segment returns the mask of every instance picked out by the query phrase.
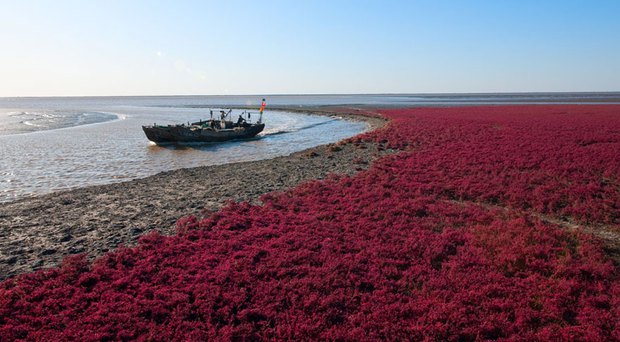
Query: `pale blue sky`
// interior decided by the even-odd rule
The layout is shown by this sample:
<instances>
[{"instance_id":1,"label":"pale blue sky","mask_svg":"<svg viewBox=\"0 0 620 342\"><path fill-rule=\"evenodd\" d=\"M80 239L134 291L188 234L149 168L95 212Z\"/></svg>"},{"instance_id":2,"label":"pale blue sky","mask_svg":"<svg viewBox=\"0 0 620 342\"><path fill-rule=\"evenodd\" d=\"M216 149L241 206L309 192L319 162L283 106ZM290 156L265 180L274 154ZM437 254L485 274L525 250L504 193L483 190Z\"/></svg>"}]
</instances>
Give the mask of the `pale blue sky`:
<instances>
[{"instance_id":1,"label":"pale blue sky","mask_svg":"<svg viewBox=\"0 0 620 342\"><path fill-rule=\"evenodd\" d=\"M0 0L0 96L232 94L480 92L567 91L620 91L620 1L516 1L489 0L485 1L322 1L186 1L76 0L32 1Z\"/></svg>"}]
</instances>

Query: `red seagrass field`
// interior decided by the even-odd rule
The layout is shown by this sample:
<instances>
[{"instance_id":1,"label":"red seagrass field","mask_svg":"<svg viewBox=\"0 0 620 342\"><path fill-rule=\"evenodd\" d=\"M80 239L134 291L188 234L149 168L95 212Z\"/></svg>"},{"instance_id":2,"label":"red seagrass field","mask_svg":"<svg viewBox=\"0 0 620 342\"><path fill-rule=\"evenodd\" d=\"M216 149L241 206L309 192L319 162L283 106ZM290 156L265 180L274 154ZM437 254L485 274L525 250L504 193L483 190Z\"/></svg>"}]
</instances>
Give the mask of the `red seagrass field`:
<instances>
[{"instance_id":1,"label":"red seagrass field","mask_svg":"<svg viewBox=\"0 0 620 342\"><path fill-rule=\"evenodd\" d=\"M89 264L83 256L64 260L63 267L14 277L0 284L0 340L204 340L209 339L378 340L620 340L620 282L618 278L618 252L620 244L620 105L529 105L513 106L393 109L377 111L391 121L386 127L342 142L364 148L371 141L396 152L378 160L367 170L350 177L336 175L326 180L308 182L287 192L263 195L263 206L231 202L226 208L204 219L179 218L176 236L144 235L137 247L120 249Z\"/></svg>"}]
</instances>

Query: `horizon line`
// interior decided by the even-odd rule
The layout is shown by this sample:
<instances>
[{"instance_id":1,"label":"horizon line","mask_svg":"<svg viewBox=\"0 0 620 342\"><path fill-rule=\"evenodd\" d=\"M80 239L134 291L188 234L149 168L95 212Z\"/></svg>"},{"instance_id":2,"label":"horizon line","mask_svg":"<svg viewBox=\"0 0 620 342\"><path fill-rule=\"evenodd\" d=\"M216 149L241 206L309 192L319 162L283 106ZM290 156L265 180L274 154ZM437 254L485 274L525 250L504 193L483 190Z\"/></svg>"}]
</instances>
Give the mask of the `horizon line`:
<instances>
[{"instance_id":1,"label":"horizon line","mask_svg":"<svg viewBox=\"0 0 620 342\"><path fill-rule=\"evenodd\" d=\"M197 97L202 96L206 97L211 96L255 96L259 97L276 96L374 96L379 96L394 95L398 96L409 95L433 96L442 95L509 95L532 94L620 94L620 90L612 91L526 91L504 92L421 92L417 93L399 92L371 93L283 93L261 94L180 94L158 95L67 95L38 95L34 96L30 95L22 96L0 96L0 99L22 98L94 98L117 97L188 97L193 96Z\"/></svg>"}]
</instances>

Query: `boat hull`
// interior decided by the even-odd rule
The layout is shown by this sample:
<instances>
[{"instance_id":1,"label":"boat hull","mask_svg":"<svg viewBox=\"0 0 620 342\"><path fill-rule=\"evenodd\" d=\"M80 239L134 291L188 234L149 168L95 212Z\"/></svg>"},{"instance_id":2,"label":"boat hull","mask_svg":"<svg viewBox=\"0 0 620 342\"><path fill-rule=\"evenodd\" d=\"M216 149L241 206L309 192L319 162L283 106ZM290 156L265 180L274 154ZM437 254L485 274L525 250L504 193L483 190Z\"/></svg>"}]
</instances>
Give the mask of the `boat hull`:
<instances>
[{"instance_id":1,"label":"boat hull","mask_svg":"<svg viewBox=\"0 0 620 342\"><path fill-rule=\"evenodd\" d=\"M264 129L264 123L226 129L215 129L207 127L183 126L179 125L171 126L142 126L144 132L149 140L158 143L169 143L222 142L232 140L252 138Z\"/></svg>"}]
</instances>

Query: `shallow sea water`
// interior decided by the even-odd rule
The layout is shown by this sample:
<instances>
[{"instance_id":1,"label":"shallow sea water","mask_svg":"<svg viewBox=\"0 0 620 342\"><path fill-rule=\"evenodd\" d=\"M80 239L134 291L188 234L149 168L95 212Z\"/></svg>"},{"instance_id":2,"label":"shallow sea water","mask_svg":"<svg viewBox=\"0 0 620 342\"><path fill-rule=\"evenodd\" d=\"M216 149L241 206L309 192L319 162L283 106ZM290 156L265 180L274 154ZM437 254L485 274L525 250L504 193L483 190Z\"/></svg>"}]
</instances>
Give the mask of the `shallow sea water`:
<instances>
[{"instance_id":1,"label":"shallow sea water","mask_svg":"<svg viewBox=\"0 0 620 342\"><path fill-rule=\"evenodd\" d=\"M266 129L254 139L214 144L202 144L159 146L147 140L140 126L150 124L172 124L209 118L208 108L189 108L177 103L151 105L147 103L122 104L122 99L105 103L101 98L91 102L82 100L57 103L48 98L42 101L22 101L21 106L3 106L0 100L0 202L4 202L65 189L116 182L139 178L174 169L265 159L289 154L315 146L341 140L364 131L367 127L365 123L347 121L330 117L266 110L262 120L266 122Z\"/></svg>"}]
</instances>

